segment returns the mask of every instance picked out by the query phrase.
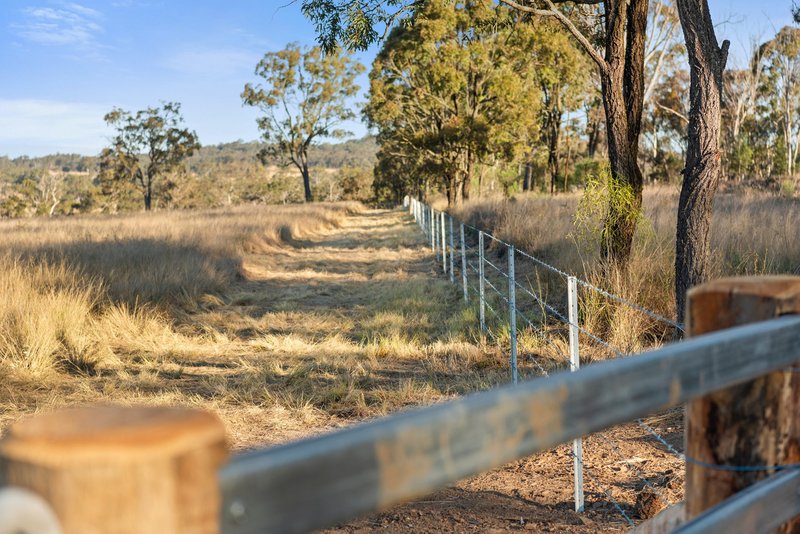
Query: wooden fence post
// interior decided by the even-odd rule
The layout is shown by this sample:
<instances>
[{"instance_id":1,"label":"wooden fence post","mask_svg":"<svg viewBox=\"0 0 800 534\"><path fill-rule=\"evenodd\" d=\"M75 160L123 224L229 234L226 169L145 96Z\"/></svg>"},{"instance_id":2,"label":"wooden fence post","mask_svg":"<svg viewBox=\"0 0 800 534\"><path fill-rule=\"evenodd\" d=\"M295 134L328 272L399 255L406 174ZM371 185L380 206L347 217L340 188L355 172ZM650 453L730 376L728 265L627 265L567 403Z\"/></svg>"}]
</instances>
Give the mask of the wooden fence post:
<instances>
[{"instance_id":1,"label":"wooden fence post","mask_svg":"<svg viewBox=\"0 0 800 534\"><path fill-rule=\"evenodd\" d=\"M769 466L781 464L800 463L800 371L788 368L689 402L686 409L686 518L691 519L746 487L772 474L775 470L723 470L711 466ZM800 277L784 276L724 278L689 290L687 306L687 333L692 336L800 312ZM796 520L784 528L784 532L800 531L800 522Z\"/></svg>"},{"instance_id":2,"label":"wooden fence post","mask_svg":"<svg viewBox=\"0 0 800 534\"><path fill-rule=\"evenodd\" d=\"M26 489L42 497L54 511L64 533L138 533L149 532L182 533L194 532L213 533L219 530L220 506L217 471L226 457L224 426L216 416L206 412L183 408L149 407L93 407L67 410L36 417L13 424L0 444L0 484Z\"/></svg>"}]
</instances>

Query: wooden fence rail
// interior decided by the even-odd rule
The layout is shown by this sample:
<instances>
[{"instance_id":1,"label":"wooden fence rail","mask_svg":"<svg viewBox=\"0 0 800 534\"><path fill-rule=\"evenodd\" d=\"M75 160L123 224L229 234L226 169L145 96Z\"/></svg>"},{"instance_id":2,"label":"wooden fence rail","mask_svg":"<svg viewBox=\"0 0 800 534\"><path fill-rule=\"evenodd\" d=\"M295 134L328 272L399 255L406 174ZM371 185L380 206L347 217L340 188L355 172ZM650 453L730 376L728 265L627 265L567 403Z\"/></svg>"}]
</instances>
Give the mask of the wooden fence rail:
<instances>
[{"instance_id":1,"label":"wooden fence rail","mask_svg":"<svg viewBox=\"0 0 800 534\"><path fill-rule=\"evenodd\" d=\"M800 360L800 316L786 316L711 333L633 357L594 364L573 373L566 372L377 420L330 434L233 458L219 470L218 489L221 495L220 522L209 523L204 531L221 530L226 533L301 532L330 525L428 493L461 479L582 436L773 373L796 375L791 367ZM208 473L216 470L219 436L208 421L198 427L182 425L186 439L165 440L159 432L149 433L146 442L155 452L165 477L183 476L164 484L151 478L162 491L188 495L195 518L207 518L215 502L211 497L206 508L197 509L197 496L209 493L194 486L208 481ZM17 459L8 443L30 434L31 422L15 425L0 446L0 483L31 489L40 494L48 486L46 469L37 471L38 487L17 466L38 461L29 451ZM63 495L44 495L68 533L97 531L70 515L70 525L64 525ZM112 478L103 470L102 491L93 487L92 506L102 508L103 499L123 507ZM763 502L763 495L784 494L796 480L781 473L760 487L753 502ZM131 435L118 429L111 440L91 424L99 450L105 441L123 440L130 447ZM187 450L192 431L207 436L203 453ZM790 518L800 513L798 498L780 516ZM126 465L120 477L142 472L140 467ZM97 456L83 455L87 466L97 462ZM86 488L73 484L77 500ZM135 525L116 532L141 532ZM143 487L123 484L133 494ZM185 459L202 458L195 467ZM147 461L147 455L139 454L136 461ZM757 426L759 422L751 419L745 424ZM178 507L179 500L164 501ZM125 457L118 449L113 458ZM769 316L782 315L773 309Z\"/></svg>"}]
</instances>

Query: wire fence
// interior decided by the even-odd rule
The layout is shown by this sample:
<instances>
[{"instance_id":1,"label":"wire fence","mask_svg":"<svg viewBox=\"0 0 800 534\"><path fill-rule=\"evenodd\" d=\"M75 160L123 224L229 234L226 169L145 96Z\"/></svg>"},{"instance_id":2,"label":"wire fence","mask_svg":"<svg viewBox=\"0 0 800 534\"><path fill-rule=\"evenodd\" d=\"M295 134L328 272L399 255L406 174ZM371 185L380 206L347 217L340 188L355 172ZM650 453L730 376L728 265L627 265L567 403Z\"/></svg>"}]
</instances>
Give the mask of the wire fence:
<instances>
[{"instance_id":1,"label":"wire fence","mask_svg":"<svg viewBox=\"0 0 800 534\"><path fill-rule=\"evenodd\" d=\"M415 199L407 199L406 206L425 235L437 263L452 283L461 285L464 303L477 304L480 332L508 353L511 383L543 376L558 370L578 370L582 362L625 357L633 350L624 350L585 323L590 307L600 298L606 306L621 308L648 319L653 340L677 339L683 335L684 327L673 320L582 279L502 240L488 232L470 225ZM573 462L575 511L583 511L585 504L584 475L629 525L634 525L631 517L609 487L603 485L585 461L583 439L575 439L569 452ZM607 435L595 434L598 440L619 457L629 474L669 505L673 502L656 483L622 453L618 441ZM686 461L684 455L652 426L639 419L636 423L645 439L654 439L660 449L682 463Z\"/></svg>"}]
</instances>

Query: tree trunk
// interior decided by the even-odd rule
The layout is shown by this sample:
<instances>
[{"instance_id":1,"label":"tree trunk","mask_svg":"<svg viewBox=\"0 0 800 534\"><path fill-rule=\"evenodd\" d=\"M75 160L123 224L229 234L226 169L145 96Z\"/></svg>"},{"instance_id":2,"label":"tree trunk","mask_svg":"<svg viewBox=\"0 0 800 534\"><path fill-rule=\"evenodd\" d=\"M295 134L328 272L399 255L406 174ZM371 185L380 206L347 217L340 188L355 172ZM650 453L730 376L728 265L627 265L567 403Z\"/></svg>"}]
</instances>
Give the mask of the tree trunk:
<instances>
[{"instance_id":1,"label":"tree trunk","mask_svg":"<svg viewBox=\"0 0 800 534\"><path fill-rule=\"evenodd\" d=\"M623 266L630 256L638 215L641 210L643 179L638 163L638 151L644 91L644 60L648 4L648 0L608 0L604 3L606 18L606 46L605 55L606 65L601 74L603 100L606 118L606 129L609 161L612 181L608 184L612 200L607 213L601 246L604 258ZM622 194L632 195L631 203L617 202L612 199Z\"/></svg>"},{"instance_id":2,"label":"tree trunk","mask_svg":"<svg viewBox=\"0 0 800 534\"><path fill-rule=\"evenodd\" d=\"M560 158L560 134L561 118L562 114L560 110L555 109L549 112L548 123L548 171L550 175L550 194L554 195L560 168L559 162Z\"/></svg>"},{"instance_id":3,"label":"tree trunk","mask_svg":"<svg viewBox=\"0 0 800 534\"><path fill-rule=\"evenodd\" d=\"M523 185L522 189L527 192L531 190L532 184L531 185L532 165L530 162L526 162L524 166Z\"/></svg>"},{"instance_id":4,"label":"tree trunk","mask_svg":"<svg viewBox=\"0 0 800 534\"><path fill-rule=\"evenodd\" d=\"M458 176L459 172L457 169L452 169L449 173L445 178L445 186L448 203L448 206L451 207L455 205L458 197L458 188L459 180Z\"/></svg>"},{"instance_id":5,"label":"tree trunk","mask_svg":"<svg viewBox=\"0 0 800 534\"><path fill-rule=\"evenodd\" d=\"M469 189L475 169L475 156L472 150L468 150L466 164L466 171L462 183L460 184L461 194L461 199L464 201L468 200L469 196Z\"/></svg>"},{"instance_id":6,"label":"tree trunk","mask_svg":"<svg viewBox=\"0 0 800 534\"><path fill-rule=\"evenodd\" d=\"M587 154L589 158L594 158L599 143L600 135L600 123L596 121L590 121L587 125L588 134L587 147Z\"/></svg>"},{"instance_id":7,"label":"tree trunk","mask_svg":"<svg viewBox=\"0 0 800 534\"><path fill-rule=\"evenodd\" d=\"M690 106L686 160L677 216L675 282L677 313L678 321L683 323L687 290L707 279L709 266L709 239L713 202L722 171L720 147L722 78L727 60L729 42L725 41L719 46L716 38L707 0L678 0L677 5L690 63Z\"/></svg>"},{"instance_id":8,"label":"tree trunk","mask_svg":"<svg viewBox=\"0 0 800 534\"><path fill-rule=\"evenodd\" d=\"M152 204L152 188L150 183L148 183L145 190L144 195L144 201L145 211L150 211Z\"/></svg>"},{"instance_id":9,"label":"tree trunk","mask_svg":"<svg viewBox=\"0 0 800 534\"><path fill-rule=\"evenodd\" d=\"M302 165L302 173L304 189L304 194L305 202L313 202L313 197L310 184L310 174L307 163L304 161Z\"/></svg>"}]
</instances>

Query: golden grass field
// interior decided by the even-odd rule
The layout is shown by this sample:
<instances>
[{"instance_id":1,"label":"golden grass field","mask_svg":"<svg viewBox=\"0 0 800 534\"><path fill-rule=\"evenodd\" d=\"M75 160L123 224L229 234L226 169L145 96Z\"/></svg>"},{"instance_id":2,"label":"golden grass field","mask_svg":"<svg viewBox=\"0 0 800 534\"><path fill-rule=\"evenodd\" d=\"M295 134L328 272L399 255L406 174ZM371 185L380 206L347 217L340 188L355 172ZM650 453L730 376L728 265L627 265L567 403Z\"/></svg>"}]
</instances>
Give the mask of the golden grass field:
<instances>
[{"instance_id":1,"label":"golden grass field","mask_svg":"<svg viewBox=\"0 0 800 534\"><path fill-rule=\"evenodd\" d=\"M189 405L214 411L225 421L232 449L239 450L278 443L402 409L508 383L507 328L494 322L500 345L479 334L476 306L463 304L460 290L443 277L422 235L404 211L369 210L357 203L299 206L242 207L224 210L1 221L0 228L0 431L23 416L60 407L96 403ZM682 477L679 463L633 425L589 437L586 460L599 484L590 490L588 515L579 516L570 510L571 461L561 447L464 482L433 498L343 527L342 531L403 528L410 522L421 530L448 522L458 508L461 519L486 529L507 527L503 509L533 515L525 521L542 521L557 531L625 530L603 492L610 491L635 518L641 519L642 473L678 501ZM561 268L667 316L674 317L671 268L676 190L654 189L645 193L647 221L641 225L633 260L628 272L602 272L592 243L577 235L573 222L578 195L474 201L454 212ZM718 198L714 229L714 274L798 272L800 247L794 236L798 221L797 201L769 196L723 194ZM648 318L585 293L580 305L583 326L627 352L668 341L672 333ZM524 373L534 374L530 359L549 369L563 368L564 331L557 321L546 320L545 329L554 335L549 343L529 331L521 331L520 350ZM557 279L520 262L519 278L563 310L564 289ZM669 414L648 421L677 445L681 440L680 422ZM610 356L587 341L583 354L588 360ZM505 260L501 247L494 247L488 257L500 265ZM636 460L637 477L616 458ZM530 301L522 307L533 317L537 308Z\"/></svg>"},{"instance_id":2,"label":"golden grass field","mask_svg":"<svg viewBox=\"0 0 800 534\"><path fill-rule=\"evenodd\" d=\"M0 330L0 424L4 426L23 415L60 406L93 402L190 404L219 412L228 425L234 448L262 445L364 418L498 384L508 375L498 355L471 344L473 310L459 308L459 299L446 282L433 278L434 269L409 222L398 212L366 212L359 204L347 204L253 208L193 213L164 213L49 220L5 221L2 230Z\"/></svg>"}]
</instances>

